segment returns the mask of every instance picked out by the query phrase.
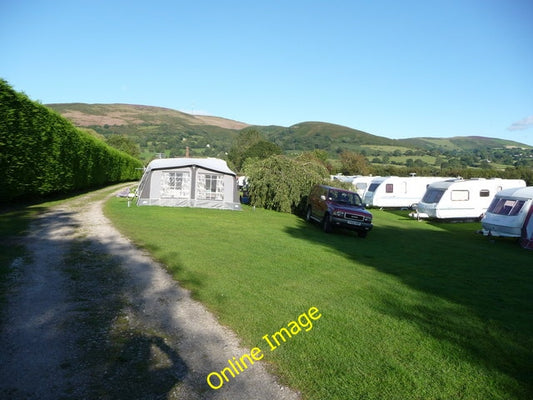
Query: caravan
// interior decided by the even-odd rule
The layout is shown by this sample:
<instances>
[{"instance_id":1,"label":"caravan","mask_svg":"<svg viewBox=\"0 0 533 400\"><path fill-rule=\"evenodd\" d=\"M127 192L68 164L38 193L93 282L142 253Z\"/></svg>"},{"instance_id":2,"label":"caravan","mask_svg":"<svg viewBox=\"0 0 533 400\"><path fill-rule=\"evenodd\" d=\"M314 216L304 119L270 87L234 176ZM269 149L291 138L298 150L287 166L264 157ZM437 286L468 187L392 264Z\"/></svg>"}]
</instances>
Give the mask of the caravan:
<instances>
[{"instance_id":1,"label":"caravan","mask_svg":"<svg viewBox=\"0 0 533 400\"><path fill-rule=\"evenodd\" d=\"M371 176L357 176L352 180L352 184L354 187L354 191L359 194L359 196L363 199L365 194L371 183L377 177Z\"/></svg>"},{"instance_id":2,"label":"caravan","mask_svg":"<svg viewBox=\"0 0 533 400\"><path fill-rule=\"evenodd\" d=\"M515 188L503 190L495 196L482 220L482 233L485 235L511 237L521 237L525 221L530 212L533 202L533 187L526 187L524 188Z\"/></svg>"},{"instance_id":3,"label":"caravan","mask_svg":"<svg viewBox=\"0 0 533 400\"><path fill-rule=\"evenodd\" d=\"M354 175L350 176L346 175L339 174L335 175L331 175L330 178L333 181L337 180L341 182L347 183L351 183L353 186L353 190L363 199L366 192L372 181L378 177L372 176Z\"/></svg>"},{"instance_id":4,"label":"caravan","mask_svg":"<svg viewBox=\"0 0 533 400\"><path fill-rule=\"evenodd\" d=\"M403 208L410 208L422 198L429 184L447 179L443 177L418 177L414 176L408 177L403 177L391 176L387 177L375 178L371 183L363 198L363 202L368 206L378 207Z\"/></svg>"},{"instance_id":5,"label":"caravan","mask_svg":"<svg viewBox=\"0 0 533 400\"><path fill-rule=\"evenodd\" d=\"M512 179L502 179L498 178L486 179L483 178L467 179L458 178L434 183L429 186L421 201L417 206L416 211L410 214L413 218L450 219L478 219L482 218L490 204L496 194L502 190L510 188L525 187L526 185L524 180Z\"/></svg>"}]
</instances>

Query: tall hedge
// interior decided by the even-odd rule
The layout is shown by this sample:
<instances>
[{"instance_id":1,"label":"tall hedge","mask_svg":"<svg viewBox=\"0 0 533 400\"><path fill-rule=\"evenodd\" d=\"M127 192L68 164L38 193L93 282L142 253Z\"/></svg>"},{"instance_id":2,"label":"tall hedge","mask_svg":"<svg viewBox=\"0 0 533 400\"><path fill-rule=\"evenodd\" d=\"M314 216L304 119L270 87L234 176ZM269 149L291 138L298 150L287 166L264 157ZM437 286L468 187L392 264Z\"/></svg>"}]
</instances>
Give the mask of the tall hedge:
<instances>
[{"instance_id":1,"label":"tall hedge","mask_svg":"<svg viewBox=\"0 0 533 400\"><path fill-rule=\"evenodd\" d=\"M52 110L36 102L30 100L27 96L12 89L6 81L0 79L0 201L8 201L22 196L45 195L56 193L65 193L76 190L101 186L106 184L129 180L140 179L142 162L109 146L100 140L78 129L67 120Z\"/></svg>"}]
</instances>

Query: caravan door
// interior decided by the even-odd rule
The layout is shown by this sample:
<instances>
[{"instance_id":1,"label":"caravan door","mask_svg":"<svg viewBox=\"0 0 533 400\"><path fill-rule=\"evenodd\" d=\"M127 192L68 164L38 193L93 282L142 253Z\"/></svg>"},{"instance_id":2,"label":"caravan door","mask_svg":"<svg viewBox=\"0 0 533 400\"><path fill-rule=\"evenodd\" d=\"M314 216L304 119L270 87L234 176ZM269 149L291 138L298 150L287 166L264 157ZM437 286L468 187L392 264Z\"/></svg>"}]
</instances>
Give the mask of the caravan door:
<instances>
[{"instance_id":1,"label":"caravan door","mask_svg":"<svg viewBox=\"0 0 533 400\"><path fill-rule=\"evenodd\" d=\"M533 249L533 204L529 210L528 215L525 220L522 231L522 237L520 241L521 246L526 249Z\"/></svg>"}]
</instances>

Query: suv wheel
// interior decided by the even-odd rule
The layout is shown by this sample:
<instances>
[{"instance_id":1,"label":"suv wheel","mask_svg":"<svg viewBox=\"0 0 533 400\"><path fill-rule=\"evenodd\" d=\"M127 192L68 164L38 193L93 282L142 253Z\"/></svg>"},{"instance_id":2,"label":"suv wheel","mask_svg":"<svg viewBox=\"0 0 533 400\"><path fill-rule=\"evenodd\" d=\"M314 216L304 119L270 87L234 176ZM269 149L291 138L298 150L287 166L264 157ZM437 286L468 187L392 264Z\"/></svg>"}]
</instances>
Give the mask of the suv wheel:
<instances>
[{"instance_id":1,"label":"suv wheel","mask_svg":"<svg viewBox=\"0 0 533 400\"><path fill-rule=\"evenodd\" d=\"M358 237L363 238L367 237L367 233L369 232L366 231L358 231Z\"/></svg>"},{"instance_id":2,"label":"suv wheel","mask_svg":"<svg viewBox=\"0 0 533 400\"><path fill-rule=\"evenodd\" d=\"M330 233L332 230L331 217L329 214L325 214L325 215L322 222L323 231L327 233Z\"/></svg>"}]
</instances>

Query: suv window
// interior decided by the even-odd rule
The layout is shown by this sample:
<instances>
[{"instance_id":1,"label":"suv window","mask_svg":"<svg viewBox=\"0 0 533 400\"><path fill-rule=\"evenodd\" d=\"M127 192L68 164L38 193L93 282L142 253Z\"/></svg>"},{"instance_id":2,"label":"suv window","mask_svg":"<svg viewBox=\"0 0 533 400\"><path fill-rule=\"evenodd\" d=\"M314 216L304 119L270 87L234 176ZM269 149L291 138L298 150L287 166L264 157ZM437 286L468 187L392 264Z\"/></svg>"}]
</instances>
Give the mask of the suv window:
<instances>
[{"instance_id":1,"label":"suv window","mask_svg":"<svg viewBox=\"0 0 533 400\"><path fill-rule=\"evenodd\" d=\"M335 202L340 204L344 204L354 206L361 206L362 204L361 198L357 194L352 192L348 192L340 190L330 189L328 194L328 198Z\"/></svg>"}]
</instances>

